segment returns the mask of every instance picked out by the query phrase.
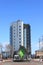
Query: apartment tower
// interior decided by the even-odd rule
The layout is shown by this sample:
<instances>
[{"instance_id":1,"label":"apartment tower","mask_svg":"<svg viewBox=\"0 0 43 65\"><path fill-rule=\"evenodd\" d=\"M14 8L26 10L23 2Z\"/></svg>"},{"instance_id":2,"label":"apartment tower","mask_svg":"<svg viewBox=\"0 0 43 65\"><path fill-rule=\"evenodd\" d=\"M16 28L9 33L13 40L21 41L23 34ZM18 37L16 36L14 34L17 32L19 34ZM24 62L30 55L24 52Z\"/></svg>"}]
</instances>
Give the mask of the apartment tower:
<instances>
[{"instance_id":1,"label":"apartment tower","mask_svg":"<svg viewBox=\"0 0 43 65\"><path fill-rule=\"evenodd\" d=\"M11 51L11 55L13 56L14 51L18 51L20 47L20 45L24 46L31 55L31 38L30 29L30 25L28 24L23 24L23 21L21 20L17 20L17 21L12 23L10 27L10 39Z\"/></svg>"}]
</instances>

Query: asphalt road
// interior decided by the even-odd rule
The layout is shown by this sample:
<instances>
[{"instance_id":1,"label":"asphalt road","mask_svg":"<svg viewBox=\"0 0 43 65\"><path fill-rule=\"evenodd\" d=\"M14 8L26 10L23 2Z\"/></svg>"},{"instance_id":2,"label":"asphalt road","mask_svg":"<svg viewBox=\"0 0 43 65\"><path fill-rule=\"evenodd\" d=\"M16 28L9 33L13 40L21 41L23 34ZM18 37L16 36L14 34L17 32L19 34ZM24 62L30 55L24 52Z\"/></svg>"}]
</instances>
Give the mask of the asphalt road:
<instances>
[{"instance_id":1,"label":"asphalt road","mask_svg":"<svg viewBox=\"0 0 43 65\"><path fill-rule=\"evenodd\" d=\"M3 62L1 63L0 61L0 65L43 65L43 62L35 62L32 61L28 62Z\"/></svg>"}]
</instances>

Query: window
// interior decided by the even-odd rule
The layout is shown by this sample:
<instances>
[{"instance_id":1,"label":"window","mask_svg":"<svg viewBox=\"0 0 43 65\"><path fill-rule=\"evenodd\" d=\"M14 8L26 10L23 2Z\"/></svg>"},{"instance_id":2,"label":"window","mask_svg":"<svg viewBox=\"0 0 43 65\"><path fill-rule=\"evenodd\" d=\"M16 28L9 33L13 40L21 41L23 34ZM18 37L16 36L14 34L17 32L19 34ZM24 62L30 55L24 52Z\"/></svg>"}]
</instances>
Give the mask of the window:
<instances>
[{"instance_id":1,"label":"window","mask_svg":"<svg viewBox=\"0 0 43 65\"><path fill-rule=\"evenodd\" d=\"M19 30L21 30L20 28Z\"/></svg>"},{"instance_id":2,"label":"window","mask_svg":"<svg viewBox=\"0 0 43 65\"><path fill-rule=\"evenodd\" d=\"M21 35L18 36L21 37Z\"/></svg>"},{"instance_id":3,"label":"window","mask_svg":"<svg viewBox=\"0 0 43 65\"><path fill-rule=\"evenodd\" d=\"M15 29L15 26L14 27Z\"/></svg>"},{"instance_id":4,"label":"window","mask_svg":"<svg viewBox=\"0 0 43 65\"><path fill-rule=\"evenodd\" d=\"M14 31L15 31L15 30L14 29Z\"/></svg>"},{"instance_id":5,"label":"window","mask_svg":"<svg viewBox=\"0 0 43 65\"><path fill-rule=\"evenodd\" d=\"M15 36L14 35L14 37L15 37Z\"/></svg>"},{"instance_id":6,"label":"window","mask_svg":"<svg viewBox=\"0 0 43 65\"><path fill-rule=\"evenodd\" d=\"M21 33L20 31L19 34Z\"/></svg>"},{"instance_id":7,"label":"window","mask_svg":"<svg viewBox=\"0 0 43 65\"><path fill-rule=\"evenodd\" d=\"M14 40L15 40L15 39L14 38Z\"/></svg>"},{"instance_id":8,"label":"window","mask_svg":"<svg viewBox=\"0 0 43 65\"><path fill-rule=\"evenodd\" d=\"M15 48L14 47L14 49L15 49Z\"/></svg>"},{"instance_id":9,"label":"window","mask_svg":"<svg viewBox=\"0 0 43 65\"><path fill-rule=\"evenodd\" d=\"M18 39L21 40L21 38Z\"/></svg>"},{"instance_id":10,"label":"window","mask_svg":"<svg viewBox=\"0 0 43 65\"><path fill-rule=\"evenodd\" d=\"M14 32L14 34L15 34L15 33Z\"/></svg>"},{"instance_id":11,"label":"window","mask_svg":"<svg viewBox=\"0 0 43 65\"><path fill-rule=\"evenodd\" d=\"M18 42L21 43L21 41Z\"/></svg>"},{"instance_id":12,"label":"window","mask_svg":"<svg viewBox=\"0 0 43 65\"><path fill-rule=\"evenodd\" d=\"M20 25L19 27L21 27Z\"/></svg>"}]
</instances>

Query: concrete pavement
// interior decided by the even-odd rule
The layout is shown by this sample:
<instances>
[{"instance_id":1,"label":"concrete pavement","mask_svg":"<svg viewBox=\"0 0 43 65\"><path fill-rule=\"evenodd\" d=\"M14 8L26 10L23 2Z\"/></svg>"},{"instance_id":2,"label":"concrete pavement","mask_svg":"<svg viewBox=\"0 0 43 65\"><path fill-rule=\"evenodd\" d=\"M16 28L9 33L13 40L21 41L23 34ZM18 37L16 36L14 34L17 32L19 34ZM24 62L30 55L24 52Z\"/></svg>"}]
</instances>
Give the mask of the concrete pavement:
<instances>
[{"instance_id":1,"label":"concrete pavement","mask_svg":"<svg viewBox=\"0 0 43 65\"><path fill-rule=\"evenodd\" d=\"M43 65L43 62L31 61L29 62L0 62L0 65Z\"/></svg>"}]
</instances>

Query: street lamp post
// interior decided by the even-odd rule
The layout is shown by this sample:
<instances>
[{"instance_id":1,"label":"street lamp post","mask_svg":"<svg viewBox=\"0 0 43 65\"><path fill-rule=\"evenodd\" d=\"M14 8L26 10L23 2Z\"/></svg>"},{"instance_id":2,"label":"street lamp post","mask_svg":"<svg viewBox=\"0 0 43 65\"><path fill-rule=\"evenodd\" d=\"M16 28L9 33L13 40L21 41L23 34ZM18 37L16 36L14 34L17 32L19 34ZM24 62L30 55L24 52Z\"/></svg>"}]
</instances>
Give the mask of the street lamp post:
<instances>
[{"instance_id":1,"label":"street lamp post","mask_svg":"<svg viewBox=\"0 0 43 65\"><path fill-rule=\"evenodd\" d=\"M43 49L43 37L42 35L40 39L39 37L39 51L40 53ZM42 58L42 54L41 56L39 52L39 58L41 61Z\"/></svg>"}]
</instances>

